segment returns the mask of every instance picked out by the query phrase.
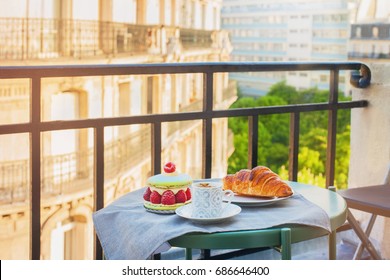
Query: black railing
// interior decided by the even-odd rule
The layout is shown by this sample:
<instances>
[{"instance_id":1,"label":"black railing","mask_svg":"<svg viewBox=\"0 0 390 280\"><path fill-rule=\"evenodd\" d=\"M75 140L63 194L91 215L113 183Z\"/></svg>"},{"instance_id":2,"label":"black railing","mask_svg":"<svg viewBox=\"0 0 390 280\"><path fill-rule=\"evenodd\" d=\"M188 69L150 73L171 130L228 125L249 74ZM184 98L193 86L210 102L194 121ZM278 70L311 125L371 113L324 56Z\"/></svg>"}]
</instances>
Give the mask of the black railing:
<instances>
[{"instance_id":1,"label":"black railing","mask_svg":"<svg viewBox=\"0 0 390 280\"><path fill-rule=\"evenodd\" d=\"M258 115L289 113L291 117L290 128L289 180L296 180L298 171L299 127L300 114L304 112L317 111L328 111L328 132L326 174L326 186L334 185L337 114L337 110L367 107L367 101L363 100L344 102L338 102L339 71L344 70L354 70L355 72L351 77L351 83L356 86L365 87L369 85L370 73L368 67L363 64L355 62L309 63L218 63L155 64L123 65L102 65L7 67L0 67L0 79L23 78L30 78L31 85L30 122L4 125L0 125L0 135L18 133L30 133L30 164L29 173L31 184L30 206L31 211L30 248L30 259L40 259L41 171L41 156L42 132L67 129L73 129L92 128L94 132L94 184L94 211L104 207L105 156L104 135L104 128L112 126L139 124L150 124L152 174L161 173L162 131L162 123L193 120L201 120L203 128L202 161L202 176L210 179L212 168L212 120L216 118L225 118L243 116L248 117L249 123L248 168L257 165L258 151ZM182 73L203 73L203 102L201 110L188 112L119 117L58 121L42 121L41 116L41 83L43 78L58 77L123 75L158 74L179 74ZM214 109L213 74L224 72L302 71L318 71L316 70L329 71L330 77L329 89L330 93L328 102L322 103L220 110ZM102 249L95 235L94 258L102 259Z\"/></svg>"},{"instance_id":2,"label":"black railing","mask_svg":"<svg viewBox=\"0 0 390 280\"><path fill-rule=\"evenodd\" d=\"M84 190L90 186L84 182L92 177L89 171L93 169L93 160L94 151L89 148L88 150L58 155L47 155L42 157L41 162L42 175L41 178L41 196L46 198L52 196L57 196L76 191ZM144 151L150 152L150 145L147 144L150 137L150 130L145 128L131 133L127 136L105 144L104 154L106 163L105 176L105 180L115 179L120 174L128 170L133 166L142 162L144 155ZM29 195L28 191L30 182L29 169L29 160L15 160L4 162L0 161L0 205L24 202L28 201Z\"/></svg>"}]
</instances>

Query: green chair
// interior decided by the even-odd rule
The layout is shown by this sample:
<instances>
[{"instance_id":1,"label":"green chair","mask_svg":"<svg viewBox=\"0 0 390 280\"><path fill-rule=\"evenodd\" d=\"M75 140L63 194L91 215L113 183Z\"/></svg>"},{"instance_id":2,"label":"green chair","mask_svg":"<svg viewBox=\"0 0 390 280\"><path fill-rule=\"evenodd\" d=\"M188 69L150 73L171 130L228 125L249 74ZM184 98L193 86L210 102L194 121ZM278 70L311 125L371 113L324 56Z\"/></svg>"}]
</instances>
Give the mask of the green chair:
<instances>
[{"instance_id":1,"label":"green chair","mask_svg":"<svg viewBox=\"0 0 390 280\"><path fill-rule=\"evenodd\" d=\"M286 260L291 260L291 232L290 228L276 228L274 229L251 230L245 231L224 232L214 233L189 233L173 239L169 241L171 246L185 248L185 256L187 260L192 260L192 249L248 249L255 248L276 247L280 248L281 254L281 259Z\"/></svg>"}]
</instances>

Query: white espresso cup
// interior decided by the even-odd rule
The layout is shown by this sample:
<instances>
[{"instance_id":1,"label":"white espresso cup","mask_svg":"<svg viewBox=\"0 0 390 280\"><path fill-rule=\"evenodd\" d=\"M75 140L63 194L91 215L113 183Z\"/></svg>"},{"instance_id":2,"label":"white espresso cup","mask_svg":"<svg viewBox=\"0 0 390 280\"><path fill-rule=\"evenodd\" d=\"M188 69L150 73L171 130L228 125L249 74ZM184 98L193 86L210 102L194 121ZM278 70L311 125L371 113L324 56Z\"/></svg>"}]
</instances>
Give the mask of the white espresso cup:
<instances>
[{"instance_id":1,"label":"white espresso cup","mask_svg":"<svg viewBox=\"0 0 390 280\"><path fill-rule=\"evenodd\" d=\"M194 183L192 186L192 217L197 218L216 218L221 217L224 210L230 204L234 194L231 190L222 190L222 184L212 183ZM228 198L226 203L222 202L224 198Z\"/></svg>"}]
</instances>

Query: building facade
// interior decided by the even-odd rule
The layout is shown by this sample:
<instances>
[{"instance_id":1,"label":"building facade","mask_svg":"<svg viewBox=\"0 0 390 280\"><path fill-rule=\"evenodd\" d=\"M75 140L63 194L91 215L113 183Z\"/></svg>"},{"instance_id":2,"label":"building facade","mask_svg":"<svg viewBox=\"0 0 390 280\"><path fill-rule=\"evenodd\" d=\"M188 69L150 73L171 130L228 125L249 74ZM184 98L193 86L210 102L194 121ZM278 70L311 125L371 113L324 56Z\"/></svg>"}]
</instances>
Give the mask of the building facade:
<instances>
[{"instance_id":1,"label":"building facade","mask_svg":"<svg viewBox=\"0 0 390 280\"><path fill-rule=\"evenodd\" d=\"M3 66L70 64L132 64L204 61L223 61L229 59L229 40L227 34L220 30L220 20L221 0L92 0L85 1L65 0L20 0L12 1L0 0L0 61ZM44 132L42 136L41 229L41 259L92 259L93 226L91 218L93 209L93 132L89 129ZM181 112L201 110L203 94L202 73L194 74L117 76L47 78L41 85L42 120L50 121ZM29 135L0 134L0 259L29 259L29 210L28 199L30 184L29 163ZM145 125L109 127L105 131L105 205L129 191L143 187L151 172L151 158L150 127ZM174 161L181 172L186 172L194 178L201 178L201 135L202 123L189 121L184 123L162 123L162 161ZM26 79L1 79L0 84L0 123L5 124L21 123L30 121L30 81ZM213 176L219 177L226 173L228 156L233 151L225 139L230 137L226 118L213 122L213 138L216 144L213 149ZM227 108L236 98L235 85L229 82L226 74L222 73L214 76L214 107Z\"/></svg>"},{"instance_id":2,"label":"building facade","mask_svg":"<svg viewBox=\"0 0 390 280\"><path fill-rule=\"evenodd\" d=\"M348 54L350 59L376 60L377 59L386 60L390 60L390 22L377 22L373 23L358 23L352 24L351 29L351 36L349 46L349 52Z\"/></svg>"},{"instance_id":3,"label":"building facade","mask_svg":"<svg viewBox=\"0 0 390 280\"><path fill-rule=\"evenodd\" d=\"M227 0L223 2L222 15L222 28L230 32L233 49L231 57L235 61L280 61L284 62L293 61L320 61L347 60L347 45L349 29L348 0L322 0L306 1L284 0L251 0L245 1ZM256 96L265 94L271 85L282 80L286 80L288 84L295 86L299 89L307 88L315 86L327 88L329 81L329 76L322 72L314 73L273 72L255 74L237 73L230 77L239 83L239 88L244 95ZM341 87L344 87L344 77L341 77Z\"/></svg>"},{"instance_id":4,"label":"building facade","mask_svg":"<svg viewBox=\"0 0 390 280\"><path fill-rule=\"evenodd\" d=\"M348 55L350 59L369 61L375 61L379 59L381 61L386 61L390 59L390 6L388 1L373 0L367 1L361 1L357 7L356 16L351 26L350 39L348 49Z\"/></svg>"}]
</instances>

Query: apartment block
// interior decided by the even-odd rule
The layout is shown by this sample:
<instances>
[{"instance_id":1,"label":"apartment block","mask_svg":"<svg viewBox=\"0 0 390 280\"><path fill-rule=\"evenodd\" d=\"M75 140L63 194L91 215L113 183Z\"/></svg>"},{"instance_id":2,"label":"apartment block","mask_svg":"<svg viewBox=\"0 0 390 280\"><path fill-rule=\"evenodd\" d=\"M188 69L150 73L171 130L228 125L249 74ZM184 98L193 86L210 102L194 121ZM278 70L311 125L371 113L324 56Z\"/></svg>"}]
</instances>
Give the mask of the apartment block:
<instances>
[{"instance_id":1,"label":"apartment block","mask_svg":"<svg viewBox=\"0 0 390 280\"><path fill-rule=\"evenodd\" d=\"M233 48L231 58L235 61L245 62L258 61L286 62L293 61L331 61L347 59L347 45L349 33L349 23L348 0L335 0L327 1L323 0L305 1L283 0L251 0L245 1L227 0L222 3L222 28L229 31ZM316 85L320 88L326 88L329 84L329 76L322 72L313 73L271 72L273 73L255 74L239 73L231 75L232 79L236 80L242 93L246 95L256 96L265 94L271 85L283 80L299 89L308 88ZM344 87L344 78L342 75L341 80L341 91Z\"/></svg>"}]
</instances>

